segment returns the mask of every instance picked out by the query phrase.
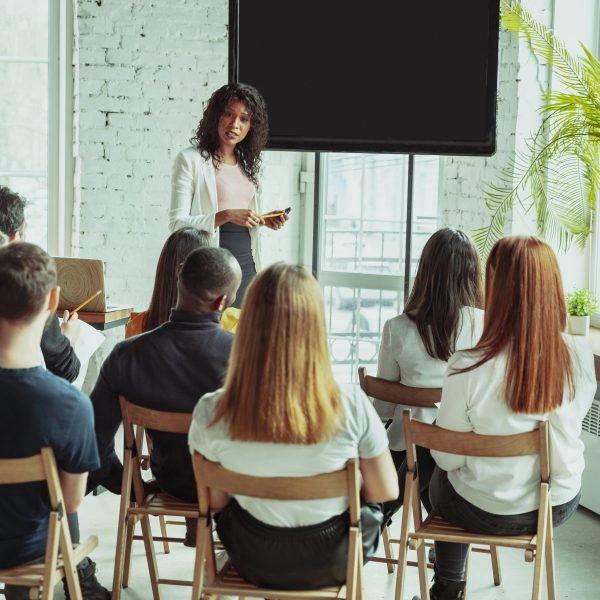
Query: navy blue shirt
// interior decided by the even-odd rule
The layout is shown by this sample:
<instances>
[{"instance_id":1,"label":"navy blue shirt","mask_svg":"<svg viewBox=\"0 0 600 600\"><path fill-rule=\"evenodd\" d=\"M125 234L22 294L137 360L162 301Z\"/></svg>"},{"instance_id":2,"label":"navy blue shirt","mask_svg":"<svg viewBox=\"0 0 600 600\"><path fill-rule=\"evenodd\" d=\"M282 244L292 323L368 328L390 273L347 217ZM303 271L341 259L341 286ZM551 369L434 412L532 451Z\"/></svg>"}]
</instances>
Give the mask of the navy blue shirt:
<instances>
[{"instance_id":1,"label":"navy blue shirt","mask_svg":"<svg viewBox=\"0 0 600 600\"><path fill-rule=\"evenodd\" d=\"M98 469L99 462L94 429L93 411L90 400L75 387L39 366L26 369L0 369L0 458L21 458L38 454L41 448L47 446L52 448L59 468L70 473L82 473ZM45 552L50 505L46 482L23 484L0 485L0 568L7 568L42 556Z\"/></svg>"}]
</instances>

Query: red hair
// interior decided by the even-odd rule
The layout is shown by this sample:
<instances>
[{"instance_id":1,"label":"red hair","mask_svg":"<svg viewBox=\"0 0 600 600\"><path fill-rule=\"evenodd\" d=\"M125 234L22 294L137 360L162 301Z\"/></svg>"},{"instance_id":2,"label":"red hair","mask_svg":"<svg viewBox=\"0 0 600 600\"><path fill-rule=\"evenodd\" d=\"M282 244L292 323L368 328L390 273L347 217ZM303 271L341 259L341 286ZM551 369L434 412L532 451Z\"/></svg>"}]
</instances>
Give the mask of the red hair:
<instances>
[{"instance_id":1,"label":"red hair","mask_svg":"<svg viewBox=\"0 0 600 600\"><path fill-rule=\"evenodd\" d=\"M568 347L562 335L566 326L566 308L561 277L555 254L547 243L533 236L507 236L497 242L490 253L486 267L486 297L483 335L474 350L482 353L482 358L472 366L456 372L465 372L475 369L503 352L507 353L505 400L514 412L532 414L549 412L559 407L562 403L566 385L572 400L573 394L573 370Z\"/></svg>"}]
</instances>

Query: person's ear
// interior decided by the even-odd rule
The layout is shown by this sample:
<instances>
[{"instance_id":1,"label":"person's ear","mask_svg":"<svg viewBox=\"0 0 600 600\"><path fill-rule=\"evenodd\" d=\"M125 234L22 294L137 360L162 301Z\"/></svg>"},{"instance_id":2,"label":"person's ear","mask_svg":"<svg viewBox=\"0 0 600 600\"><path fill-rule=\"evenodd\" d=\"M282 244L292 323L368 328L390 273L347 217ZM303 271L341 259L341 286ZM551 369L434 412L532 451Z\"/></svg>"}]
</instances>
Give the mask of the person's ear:
<instances>
[{"instance_id":1,"label":"person's ear","mask_svg":"<svg viewBox=\"0 0 600 600\"><path fill-rule=\"evenodd\" d=\"M213 306L213 310L214 310L218 312L222 312L228 305L227 303L228 297L225 293L223 295L219 297L214 301Z\"/></svg>"},{"instance_id":2,"label":"person's ear","mask_svg":"<svg viewBox=\"0 0 600 600\"><path fill-rule=\"evenodd\" d=\"M56 286L50 290L47 307L48 311L52 313L57 310L60 296L60 287Z\"/></svg>"},{"instance_id":3,"label":"person's ear","mask_svg":"<svg viewBox=\"0 0 600 600\"><path fill-rule=\"evenodd\" d=\"M13 232L8 234L8 241L11 242L19 241L20 239L20 237L19 232Z\"/></svg>"}]
</instances>

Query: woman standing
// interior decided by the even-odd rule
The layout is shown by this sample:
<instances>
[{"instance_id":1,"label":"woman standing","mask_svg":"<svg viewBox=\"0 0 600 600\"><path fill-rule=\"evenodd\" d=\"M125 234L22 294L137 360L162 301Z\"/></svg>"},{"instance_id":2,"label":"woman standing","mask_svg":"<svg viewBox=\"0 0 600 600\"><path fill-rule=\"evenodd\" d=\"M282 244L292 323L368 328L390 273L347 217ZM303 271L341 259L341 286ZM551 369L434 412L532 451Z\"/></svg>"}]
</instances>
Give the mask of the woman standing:
<instances>
[{"instance_id":1,"label":"woman standing","mask_svg":"<svg viewBox=\"0 0 600 600\"><path fill-rule=\"evenodd\" d=\"M247 285L260 267L259 229L262 224L275 230L283 226L288 217L283 211L274 211L278 216L263 219L260 215L257 192L260 155L266 144L268 136L268 117L264 100L254 87L239 83L230 83L213 92L189 147L178 154L173 164L171 206L169 213L169 227L172 232L187 225L213 233L213 244L229 249L239 261L244 276L234 306L239 308Z\"/></svg>"},{"instance_id":2,"label":"woman standing","mask_svg":"<svg viewBox=\"0 0 600 600\"><path fill-rule=\"evenodd\" d=\"M582 422L591 405L596 389L593 354L586 341L565 334L566 309L559 267L552 249L543 241L534 237L511 236L500 239L491 251L486 268L486 298L484 331L475 349L458 352L450 359L436 424L446 429L489 435L511 435L533 431L542 419L550 423L550 476L553 524L558 526L573 514L579 502L582 472L584 467L583 444L580 438ZM537 527L539 494L539 461L531 457L497 458L467 457L433 451L437 465L430 483L430 497L435 511L453 524L481 534L522 535L534 533ZM433 600L453 600L464 597L464 573L468 545L436 542L435 583L430 593Z\"/></svg>"},{"instance_id":3,"label":"woman standing","mask_svg":"<svg viewBox=\"0 0 600 600\"><path fill-rule=\"evenodd\" d=\"M302 267L277 262L257 275L248 290L232 351L224 389L204 396L197 404L189 434L189 448L235 472L261 477L308 476L340 470L352 458L360 458L363 499L368 502L380 502L397 497L398 487L384 429L366 396L355 386L342 389L334 380L329 359L323 301L318 282ZM300 501L283 501L236 496L232 498L218 492L210 497L214 511L222 510L216 526L221 540L240 573L247 581L271 587L317 587L345 582L346 559L338 544L348 527L346 498ZM381 523L380 506L367 505L362 508L362 532L365 559L374 553Z\"/></svg>"}]
</instances>

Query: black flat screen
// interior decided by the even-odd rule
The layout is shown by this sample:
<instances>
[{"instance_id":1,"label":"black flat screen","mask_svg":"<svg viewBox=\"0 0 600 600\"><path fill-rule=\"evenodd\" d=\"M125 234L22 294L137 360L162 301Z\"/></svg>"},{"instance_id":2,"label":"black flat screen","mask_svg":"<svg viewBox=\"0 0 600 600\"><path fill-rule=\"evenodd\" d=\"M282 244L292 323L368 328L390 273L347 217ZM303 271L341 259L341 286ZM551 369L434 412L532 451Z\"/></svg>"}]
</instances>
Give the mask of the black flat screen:
<instances>
[{"instance_id":1,"label":"black flat screen","mask_svg":"<svg viewBox=\"0 0 600 600\"><path fill-rule=\"evenodd\" d=\"M230 80L253 84L263 95L267 103L270 122L270 148L318 151L400 152L489 155L495 151L499 8L497 0L230 0Z\"/></svg>"}]
</instances>

